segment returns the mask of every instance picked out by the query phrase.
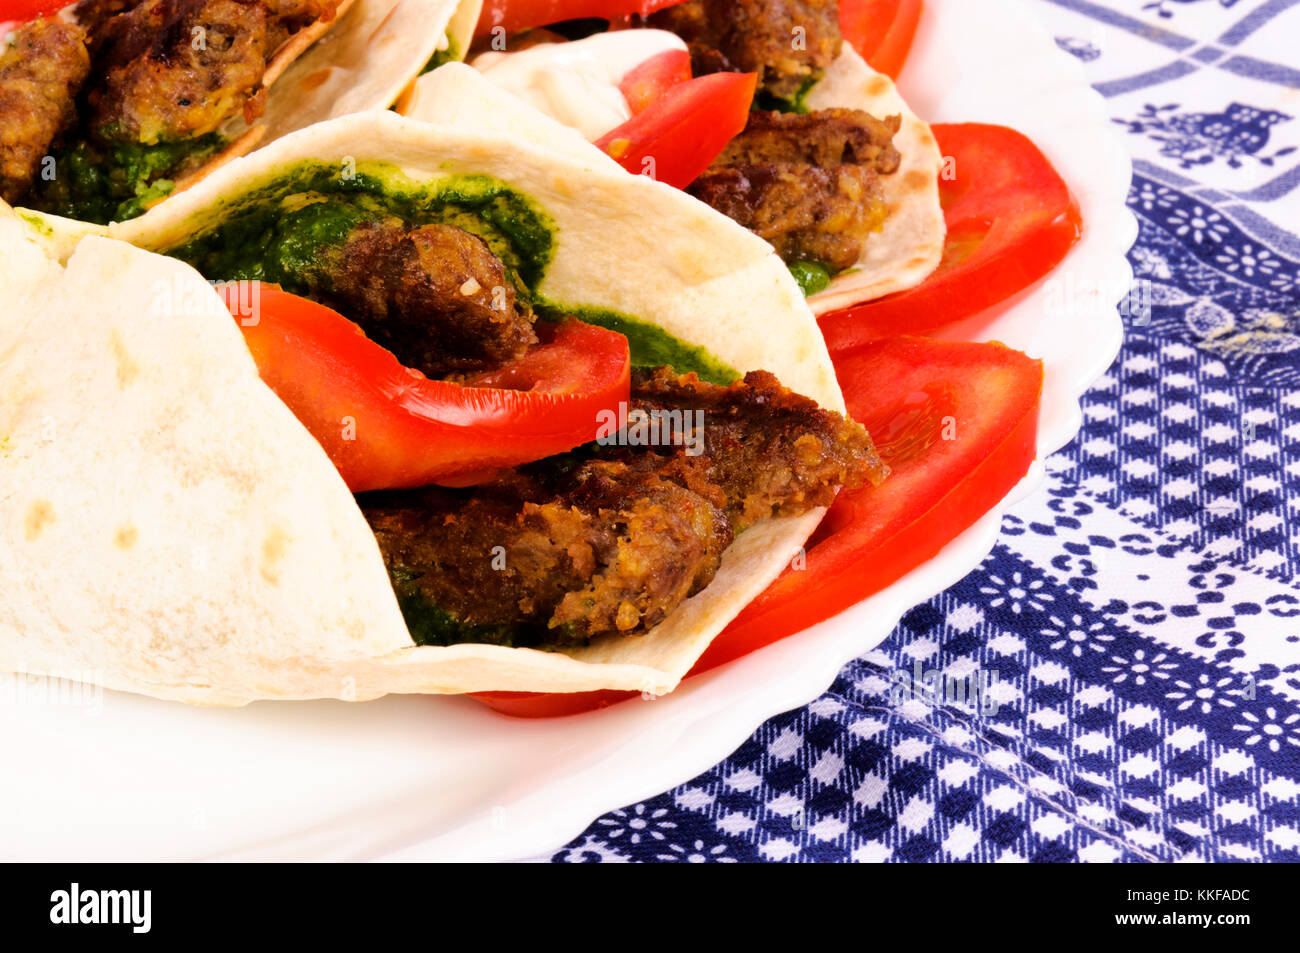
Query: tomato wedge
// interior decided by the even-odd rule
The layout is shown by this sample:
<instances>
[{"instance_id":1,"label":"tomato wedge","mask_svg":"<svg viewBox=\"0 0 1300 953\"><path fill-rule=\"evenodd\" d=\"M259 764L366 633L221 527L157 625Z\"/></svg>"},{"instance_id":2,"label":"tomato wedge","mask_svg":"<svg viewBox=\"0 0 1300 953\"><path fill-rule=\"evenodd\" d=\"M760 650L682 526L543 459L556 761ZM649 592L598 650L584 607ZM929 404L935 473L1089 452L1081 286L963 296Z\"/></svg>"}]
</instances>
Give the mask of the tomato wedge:
<instances>
[{"instance_id":1,"label":"tomato wedge","mask_svg":"<svg viewBox=\"0 0 1300 953\"><path fill-rule=\"evenodd\" d=\"M1035 456L1038 411L1043 379L1043 364L1005 346L901 337L871 342L835 358L850 414L867 426L892 473L881 486L841 493L808 544L802 569L788 569L735 619L698 660L690 674L698 674L827 619L885 587L930 558L1001 500L1027 471ZM498 711L520 717L555 717L603 707L636 695L607 691L548 695L512 692L484 693L473 696Z\"/></svg>"},{"instance_id":2,"label":"tomato wedge","mask_svg":"<svg viewBox=\"0 0 1300 953\"><path fill-rule=\"evenodd\" d=\"M0 24L11 22L23 23L41 16L49 16L69 5L69 0L0 0Z\"/></svg>"},{"instance_id":3,"label":"tomato wedge","mask_svg":"<svg viewBox=\"0 0 1300 953\"><path fill-rule=\"evenodd\" d=\"M1047 274L1061 261L1081 236L1082 217L1069 188L1039 149L1025 135L1007 127L982 124L940 124L932 127L953 176L939 182L948 235L939 268L918 287L821 316L819 322L831 351L851 347L876 338L926 332L971 316L1016 294Z\"/></svg>"},{"instance_id":4,"label":"tomato wedge","mask_svg":"<svg viewBox=\"0 0 1300 953\"><path fill-rule=\"evenodd\" d=\"M752 73L718 73L697 78L670 87L644 110L596 141L597 145L633 174L644 174L678 188L684 188L699 176L746 125L756 86L757 75Z\"/></svg>"},{"instance_id":5,"label":"tomato wedge","mask_svg":"<svg viewBox=\"0 0 1300 953\"><path fill-rule=\"evenodd\" d=\"M691 63L689 51L673 49L664 51L649 58L635 67L626 74L619 86L633 115L639 114L660 98L668 89L691 79Z\"/></svg>"},{"instance_id":6,"label":"tomato wedge","mask_svg":"<svg viewBox=\"0 0 1300 953\"><path fill-rule=\"evenodd\" d=\"M600 18L612 21L631 14L646 16L653 12L681 3L685 0L485 0L476 28L475 37L489 35L495 27L503 27L507 35L524 29L576 19Z\"/></svg>"},{"instance_id":7,"label":"tomato wedge","mask_svg":"<svg viewBox=\"0 0 1300 953\"><path fill-rule=\"evenodd\" d=\"M626 337L573 319L538 326L539 344L514 363L459 384L429 379L403 364L389 351L367 338L358 326L333 310L268 284L241 282L217 286L238 323L263 379L318 440L353 491L419 486L435 482L464 483L466 478L560 453L596 438L599 413L629 399L630 361Z\"/></svg>"},{"instance_id":8,"label":"tomato wedge","mask_svg":"<svg viewBox=\"0 0 1300 953\"><path fill-rule=\"evenodd\" d=\"M923 9L923 0L839 0L839 22L844 39L876 70L896 79L904 66L916 32Z\"/></svg>"}]
</instances>

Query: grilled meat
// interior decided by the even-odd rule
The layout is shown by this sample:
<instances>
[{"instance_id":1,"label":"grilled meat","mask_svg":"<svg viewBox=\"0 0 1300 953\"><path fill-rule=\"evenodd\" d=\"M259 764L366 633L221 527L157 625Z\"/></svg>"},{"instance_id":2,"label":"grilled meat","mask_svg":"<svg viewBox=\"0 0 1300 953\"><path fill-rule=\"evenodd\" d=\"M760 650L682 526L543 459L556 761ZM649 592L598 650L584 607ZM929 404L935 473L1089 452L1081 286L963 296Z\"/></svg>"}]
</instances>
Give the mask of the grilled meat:
<instances>
[{"instance_id":1,"label":"grilled meat","mask_svg":"<svg viewBox=\"0 0 1300 953\"><path fill-rule=\"evenodd\" d=\"M892 140L899 130L901 121L898 116L879 119L861 110L842 108L828 108L805 114L758 111L751 113L744 130L729 143L715 161L715 165L753 165L774 163L809 164L829 168L844 164L863 165L880 176L897 171L901 158Z\"/></svg>"},{"instance_id":2,"label":"grilled meat","mask_svg":"<svg viewBox=\"0 0 1300 953\"><path fill-rule=\"evenodd\" d=\"M694 0L652 14L648 25L678 33L690 46L695 74L732 70L759 73L759 89L778 99L793 102L803 90L817 80L840 52L842 45L837 0Z\"/></svg>"},{"instance_id":3,"label":"grilled meat","mask_svg":"<svg viewBox=\"0 0 1300 953\"><path fill-rule=\"evenodd\" d=\"M0 195L6 202L17 202L30 187L57 138L76 121L75 99L89 72L90 60L85 43L85 33L80 27L63 21L41 18L18 27L11 43L0 55Z\"/></svg>"},{"instance_id":4,"label":"grilled meat","mask_svg":"<svg viewBox=\"0 0 1300 953\"><path fill-rule=\"evenodd\" d=\"M773 374L763 371L749 372L742 381L725 388L701 382L694 375L678 376L666 367L650 372L638 372L633 386L632 408L652 413L657 410L685 408L703 412L704 459L709 460L708 478L723 490L729 520L737 533L765 517L794 515L831 503L839 486L860 486L865 481L880 483L887 471L876 453L870 437L861 425L784 388ZM655 455L672 460L683 459L679 448L649 447Z\"/></svg>"},{"instance_id":5,"label":"grilled meat","mask_svg":"<svg viewBox=\"0 0 1300 953\"><path fill-rule=\"evenodd\" d=\"M682 446L600 448L588 459L545 461L511 471L482 486L460 491L432 488L376 494L360 499L404 604L415 598L447 615L474 641L556 645L580 644L600 635L637 635L654 627L685 599L711 582L735 533L767 516L797 514L829 503L838 487L880 481L886 472L863 428L782 387L771 374L756 372L728 388L701 382L693 375L679 377L666 368L635 377L632 410L703 411L704 453L693 456Z\"/></svg>"},{"instance_id":6,"label":"grilled meat","mask_svg":"<svg viewBox=\"0 0 1300 953\"><path fill-rule=\"evenodd\" d=\"M410 226L394 216L369 218L352 229L342 243L322 249L313 264L294 275L301 291L335 308L360 324L373 340L392 351L405 364L437 379L496 368L522 355L537 339L532 326L534 317L527 305L519 301L504 264L481 238L451 225Z\"/></svg>"},{"instance_id":7,"label":"grilled meat","mask_svg":"<svg viewBox=\"0 0 1300 953\"><path fill-rule=\"evenodd\" d=\"M263 3L237 0L144 0L138 6L105 22L96 64L99 81L89 95L92 129L104 140L136 142L146 145L192 138L212 133L255 97L268 61L274 50L273 21Z\"/></svg>"},{"instance_id":8,"label":"grilled meat","mask_svg":"<svg viewBox=\"0 0 1300 953\"><path fill-rule=\"evenodd\" d=\"M826 263L834 272L855 265L869 236L880 228L888 212L879 176L895 173L901 159L891 140L901 124L898 116L881 120L857 110L829 109L801 115L759 111L752 113L746 128L689 188L692 195L765 238L787 262L806 260Z\"/></svg>"}]
</instances>

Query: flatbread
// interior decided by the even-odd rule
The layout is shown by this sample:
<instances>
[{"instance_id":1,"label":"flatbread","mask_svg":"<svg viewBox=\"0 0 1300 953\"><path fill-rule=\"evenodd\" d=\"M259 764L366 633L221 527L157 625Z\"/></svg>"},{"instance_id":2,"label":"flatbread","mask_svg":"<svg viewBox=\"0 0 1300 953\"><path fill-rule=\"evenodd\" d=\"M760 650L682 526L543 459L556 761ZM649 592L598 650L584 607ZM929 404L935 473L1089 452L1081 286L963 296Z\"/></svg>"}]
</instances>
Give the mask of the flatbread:
<instances>
[{"instance_id":1,"label":"flatbread","mask_svg":"<svg viewBox=\"0 0 1300 953\"><path fill-rule=\"evenodd\" d=\"M15 289L0 327L0 583L0 667L30 672L86 672L106 686L197 703L238 704L260 698L367 698L390 692L671 690L721 629L786 567L824 514L822 510L752 526L728 549L716 580L643 637L608 639L562 653L484 645L414 646L405 630L372 533L325 454L258 377L234 321L197 271L159 254L208 228L230 208L300 162L386 161L419 183L457 174L492 175L531 197L555 221L554 256L537 290L554 302L630 313L704 347L739 371L764 368L827 408L844 409L824 342L793 278L765 242L681 192L611 166L599 156L582 159L468 122L438 125L376 111L311 126L223 167L202 183L137 219L91 233L47 230L40 219L0 218L0 282ZM57 444L41 444L44 419L56 420ZM162 305L149 292L168 288Z\"/></svg>"}]
</instances>

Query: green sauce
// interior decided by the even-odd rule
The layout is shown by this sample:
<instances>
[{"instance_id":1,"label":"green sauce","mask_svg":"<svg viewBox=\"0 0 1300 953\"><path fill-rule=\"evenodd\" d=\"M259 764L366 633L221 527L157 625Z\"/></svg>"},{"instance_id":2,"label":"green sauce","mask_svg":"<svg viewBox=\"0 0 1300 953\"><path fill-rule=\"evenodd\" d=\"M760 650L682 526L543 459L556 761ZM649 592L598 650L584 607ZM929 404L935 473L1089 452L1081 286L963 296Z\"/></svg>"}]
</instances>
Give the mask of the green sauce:
<instances>
[{"instance_id":1,"label":"green sauce","mask_svg":"<svg viewBox=\"0 0 1300 953\"><path fill-rule=\"evenodd\" d=\"M275 282L292 291L318 286L324 251L342 243L354 227L369 216L394 215L414 225L437 223L459 226L481 237L505 264L520 295L533 304L541 318L555 320L567 314L626 335L635 367L670 366L680 373L696 372L702 380L724 384L739 379L740 374L703 348L681 340L653 324L631 316L597 308L572 307L542 300L529 290L539 285L553 256L554 220L530 199L499 180L484 176L453 176L426 186L416 185L393 166L367 162L346 176L339 167L306 161L224 207L183 246L158 249L192 264L209 279L257 279Z\"/></svg>"},{"instance_id":2,"label":"green sauce","mask_svg":"<svg viewBox=\"0 0 1300 953\"><path fill-rule=\"evenodd\" d=\"M554 319L569 314L587 323L620 333L628 339L631 361L634 367L649 368L667 366L680 374L695 372L701 380L724 385L740 379L740 373L714 356L703 347L685 342L654 324L612 311L580 307L568 308L545 304L539 306L539 312Z\"/></svg>"},{"instance_id":3,"label":"green sauce","mask_svg":"<svg viewBox=\"0 0 1300 953\"><path fill-rule=\"evenodd\" d=\"M562 644L574 644L571 626L565 626L558 630L551 630L542 625L520 623L516 624L476 625L464 623L431 602L408 580L394 578L393 583L399 606L414 643L423 646L446 646L465 643L489 644L514 647L548 648Z\"/></svg>"},{"instance_id":4,"label":"green sauce","mask_svg":"<svg viewBox=\"0 0 1300 953\"><path fill-rule=\"evenodd\" d=\"M290 290L305 286L304 276L320 266L321 252L342 243L357 224L368 218L393 215L413 225L442 224L457 226L480 236L505 264L510 277L525 300L531 300L529 289L541 281L553 254L553 220L529 199L500 181L484 176L453 176L428 186L417 186L392 166L368 162L352 170L316 162L304 162L226 207L195 238L181 246L162 250L195 266L209 278L275 280Z\"/></svg>"},{"instance_id":5,"label":"green sauce","mask_svg":"<svg viewBox=\"0 0 1300 953\"><path fill-rule=\"evenodd\" d=\"M806 298L825 289L831 281L832 273L830 267L822 262L802 260L789 263L787 267L798 283Z\"/></svg>"},{"instance_id":6,"label":"green sauce","mask_svg":"<svg viewBox=\"0 0 1300 953\"><path fill-rule=\"evenodd\" d=\"M447 45L445 49L437 50L420 71L420 75L427 73L449 62L457 61L461 59L457 43L451 35L447 33L446 38Z\"/></svg>"},{"instance_id":7,"label":"green sauce","mask_svg":"<svg viewBox=\"0 0 1300 953\"><path fill-rule=\"evenodd\" d=\"M800 87L791 98L781 98L764 91L760 92L754 99L754 108L769 111L776 111L788 113L805 114L810 113L810 108L807 104L807 97L820 80L821 76L809 76L802 81Z\"/></svg>"},{"instance_id":8,"label":"green sauce","mask_svg":"<svg viewBox=\"0 0 1300 953\"><path fill-rule=\"evenodd\" d=\"M34 209L97 224L126 220L142 214L151 203L170 194L175 185L170 175L178 168L216 153L225 143L216 133L185 141L147 145L132 143L93 144L84 141L55 156L54 179L47 181L39 180L26 203Z\"/></svg>"}]
</instances>

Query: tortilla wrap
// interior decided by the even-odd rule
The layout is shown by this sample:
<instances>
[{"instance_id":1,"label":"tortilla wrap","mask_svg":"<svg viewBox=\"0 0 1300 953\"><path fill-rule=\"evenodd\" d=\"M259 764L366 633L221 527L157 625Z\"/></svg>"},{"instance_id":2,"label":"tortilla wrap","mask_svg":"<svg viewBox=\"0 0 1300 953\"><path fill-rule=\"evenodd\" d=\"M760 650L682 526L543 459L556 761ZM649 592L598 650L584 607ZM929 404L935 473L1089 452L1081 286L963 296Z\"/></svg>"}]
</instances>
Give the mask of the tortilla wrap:
<instances>
[{"instance_id":1,"label":"tortilla wrap","mask_svg":"<svg viewBox=\"0 0 1300 953\"><path fill-rule=\"evenodd\" d=\"M796 283L766 242L677 190L611 166L496 133L484 123L429 124L378 111L336 119L289 135L256 153L228 164L191 190L132 221L79 233L47 229L38 216L0 220L0 279L11 291L0 331L0 583L0 668L53 674L93 670L103 685L196 703L239 704L255 699L368 698L391 692L638 690L658 694L671 690L721 629L789 563L825 512L764 521L739 534L713 582L644 636L606 639L564 653L487 645L415 646L406 631L373 534L327 455L260 379L237 327L203 277L186 264L157 254L212 226L224 212L304 160L329 163L383 161L420 183L465 173L495 177L532 198L554 221L553 256L537 289L550 301L635 315L707 350L739 371L763 368L831 410L845 409L826 347Z\"/></svg>"},{"instance_id":2,"label":"tortilla wrap","mask_svg":"<svg viewBox=\"0 0 1300 953\"><path fill-rule=\"evenodd\" d=\"M807 299L814 313L819 315L913 287L923 281L939 264L944 247L945 227L937 186L943 158L930 128L911 111L888 76L874 70L847 44L821 80L809 92L805 103L812 109L838 107L859 109L880 118L899 114L902 124L893 141L902 159L897 172L880 178L889 213L881 230L867 241L858 264L835 277L827 288ZM446 76L447 66L419 78L412 95L397 106L402 113L416 119L441 119L455 114L468 120L474 115L466 105L445 100L468 94L481 105L490 100L505 118L497 118L496 127L562 151L587 156L595 148L570 128L564 137L551 127L558 124L529 122L525 115L536 111L516 97L489 84L502 95L493 95L491 90L475 90L463 75Z\"/></svg>"}]
</instances>

